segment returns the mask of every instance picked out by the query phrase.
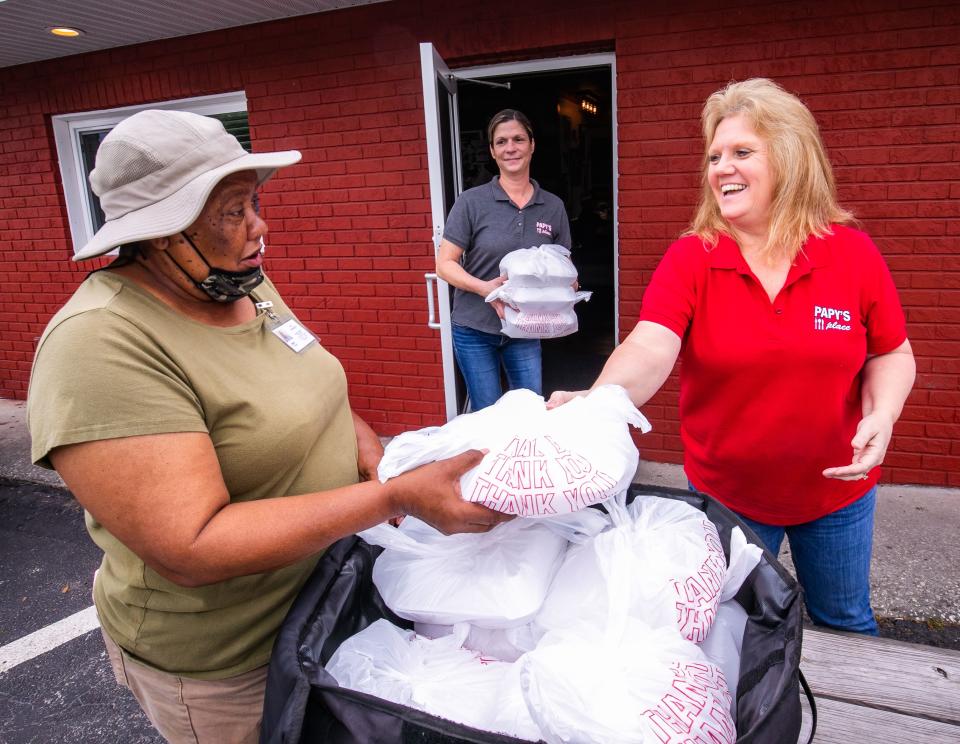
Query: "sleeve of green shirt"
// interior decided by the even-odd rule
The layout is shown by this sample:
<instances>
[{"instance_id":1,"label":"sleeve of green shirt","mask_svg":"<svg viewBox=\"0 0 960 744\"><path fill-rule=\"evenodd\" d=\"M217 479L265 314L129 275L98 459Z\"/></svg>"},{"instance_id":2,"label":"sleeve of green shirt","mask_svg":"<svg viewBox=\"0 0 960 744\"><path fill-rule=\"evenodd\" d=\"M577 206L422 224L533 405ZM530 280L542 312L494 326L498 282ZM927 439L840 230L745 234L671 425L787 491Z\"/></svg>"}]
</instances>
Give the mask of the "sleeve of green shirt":
<instances>
[{"instance_id":1,"label":"sleeve of green shirt","mask_svg":"<svg viewBox=\"0 0 960 744\"><path fill-rule=\"evenodd\" d=\"M28 421L32 439L32 461L49 469L48 455L55 447L89 441L161 433L207 430L201 406L182 371L163 354L163 350L135 325L105 309L93 309L64 319L44 337L34 362L28 399Z\"/></svg>"}]
</instances>

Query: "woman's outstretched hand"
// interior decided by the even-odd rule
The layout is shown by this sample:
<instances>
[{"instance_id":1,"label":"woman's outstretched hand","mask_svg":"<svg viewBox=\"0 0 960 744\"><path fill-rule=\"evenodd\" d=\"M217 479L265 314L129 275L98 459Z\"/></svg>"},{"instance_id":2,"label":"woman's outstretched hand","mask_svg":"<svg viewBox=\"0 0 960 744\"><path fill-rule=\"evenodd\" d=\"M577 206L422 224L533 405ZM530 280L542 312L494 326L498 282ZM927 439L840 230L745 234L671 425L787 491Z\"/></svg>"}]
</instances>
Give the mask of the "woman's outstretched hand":
<instances>
[{"instance_id":1,"label":"woman's outstretched hand","mask_svg":"<svg viewBox=\"0 0 960 744\"><path fill-rule=\"evenodd\" d=\"M559 390L552 393L546 404L546 408L550 410L558 407L577 397L585 397L589 392L588 390L574 391L561 391Z\"/></svg>"},{"instance_id":2,"label":"woman's outstretched hand","mask_svg":"<svg viewBox=\"0 0 960 744\"><path fill-rule=\"evenodd\" d=\"M872 469L882 463L892 435L893 421L891 417L876 412L867 415L859 422L856 435L851 441L853 455L851 464L843 466L827 468L822 473L825 477L848 481L866 479Z\"/></svg>"}]
</instances>

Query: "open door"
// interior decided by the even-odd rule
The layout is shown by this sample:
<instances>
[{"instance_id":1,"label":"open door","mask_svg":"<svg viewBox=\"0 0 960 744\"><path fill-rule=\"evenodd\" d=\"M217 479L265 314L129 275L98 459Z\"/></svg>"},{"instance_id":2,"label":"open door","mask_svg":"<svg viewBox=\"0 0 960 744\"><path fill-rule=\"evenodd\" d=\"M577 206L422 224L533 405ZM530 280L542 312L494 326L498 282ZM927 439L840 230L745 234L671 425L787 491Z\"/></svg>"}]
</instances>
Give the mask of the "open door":
<instances>
[{"instance_id":1,"label":"open door","mask_svg":"<svg viewBox=\"0 0 960 744\"><path fill-rule=\"evenodd\" d=\"M486 142L485 127L492 114L505 108L518 108L531 116L536 130L537 152L531 174L542 187L563 199L570 220L573 240L572 258L580 276L581 288L594 292L591 301L576 306L581 331L563 338L545 340L542 345L544 395L556 390L579 390L591 386L617 343L617 211L615 58L611 53L495 64L482 67L460 68L453 74L429 42L420 44L433 231L434 256L439 246L447 214L462 191L489 181L497 173ZM426 275L431 328L441 330L446 411L448 420L466 410L466 392L453 352L450 312L452 304L450 286L432 274Z\"/></svg>"},{"instance_id":2,"label":"open door","mask_svg":"<svg viewBox=\"0 0 960 744\"><path fill-rule=\"evenodd\" d=\"M431 43L420 43L420 50L432 219L432 234L435 257L442 238L445 219L462 189L457 114L457 81ZM449 421L458 414L461 383L455 370L450 319L450 289L448 284L431 272L425 276L429 313L428 326L440 330L444 381L446 415ZM438 300L434 306L434 286Z\"/></svg>"}]
</instances>

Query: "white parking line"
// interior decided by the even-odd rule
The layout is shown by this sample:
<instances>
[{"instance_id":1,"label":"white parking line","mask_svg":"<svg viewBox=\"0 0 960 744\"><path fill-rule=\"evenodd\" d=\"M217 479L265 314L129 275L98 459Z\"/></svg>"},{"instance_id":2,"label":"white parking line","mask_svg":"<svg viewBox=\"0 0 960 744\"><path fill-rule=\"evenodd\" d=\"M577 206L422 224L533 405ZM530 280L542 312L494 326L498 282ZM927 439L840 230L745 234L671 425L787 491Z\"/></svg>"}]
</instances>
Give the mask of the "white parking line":
<instances>
[{"instance_id":1,"label":"white parking line","mask_svg":"<svg viewBox=\"0 0 960 744\"><path fill-rule=\"evenodd\" d=\"M95 608L92 606L62 620L29 634L0 648L0 675L14 667L61 645L100 626Z\"/></svg>"}]
</instances>

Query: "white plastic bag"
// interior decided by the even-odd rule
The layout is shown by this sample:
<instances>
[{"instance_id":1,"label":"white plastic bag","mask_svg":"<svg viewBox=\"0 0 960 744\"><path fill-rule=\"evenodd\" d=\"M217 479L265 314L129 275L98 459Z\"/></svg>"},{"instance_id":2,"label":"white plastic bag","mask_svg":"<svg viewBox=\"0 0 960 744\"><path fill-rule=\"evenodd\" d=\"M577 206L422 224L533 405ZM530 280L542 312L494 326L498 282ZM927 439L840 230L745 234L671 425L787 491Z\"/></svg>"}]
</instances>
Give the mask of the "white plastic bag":
<instances>
[{"instance_id":1,"label":"white plastic bag","mask_svg":"<svg viewBox=\"0 0 960 744\"><path fill-rule=\"evenodd\" d=\"M500 694L493 719L490 724L489 730L506 734L527 741L538 742L542 740L543 735L539 727L532 718L523 695L521 683L521 668L519 664L510 664L504 673Z\"/></svg>"},{"instance_id":2,"label":"white plastic bag","mask_svg":"<svg viewBox=\"0 0 960 744\"><path fill-rule=\"evenodd\" d=\"M567 551L550 587L541 609L533 621L535 637L539 638L547 631L568 628L581 620L599 627L606 623L608 611L608 595L606 581L598 564L595 546L591 544L571 546Z\"/></svg>"},{"instance_id":3,"label":"white plastic bag","mask_svg":"<svg viewBox=\"0 0 960 744\"><path fill-rule=\"evenodd\" d=\"M526 389L507 392L496 404L474 413L459 416L444 426L404 433L394 438L387 446L377 472L382 482L413 468L473 448L489 450L480 464L463 475L460 482L463 497L501 512L532 517L542 517L577 511L626 490L636 471L639 455L628 430L631 425L646 433L651 427L620 386L606 385L549 412L542 397Z\"/></svg>"},{"instance_id":4,"label":"white plastic bag","mask_svg":"<svg viewBox=\"0 0 960 744\"><path fill-rule=\"evenodd\" d=\"M557 311L529 311L515 309L507 304L504 308L504 316L501 320L501 331L506 337L521 339L547 339L563 337L578 332L578 317L572 306L568 309Z\"/></svg>"},{"instance_id":5,"label":"white plastic bag","mask_svg":"<svg viewBox=\"0 0 960 744\"><path fill-rule=\"evenodd\" d=\"M715 616L727 569L727 562L715 525L699 510L678 500L639 496L628 506L632 519L631 528L638 569L635 579L633 611L636 616L654 626L674 623L686 640L700 642L706 637Z\"/></svg>"},{"instance_id":6,"label":"white plastic bag","mask_svg":"<svg viewBox=\"0 0 960 744\"><path fill-rule=\"evenodd\" d=\"M746 612L737 601L730 600L721 603L718 608L715 620L706 638L699 646L710 661L718 666L722 671L732 699L731 713L735 713L735 704L739 677L743 636L748 617Z\"/></svg>"},{"instance_id":7,"label":"white plastic bag","mask_svg":"<svg viewBox=\"0 0 960 744\"><path fill-rule=\"evenodd\" d=\"M569 257L571 252L563 246L554 244L545 244L538 247L515 250L504 256L499 265L500 275L506 275L515 287L570 287L577 278L577 271Z\"/></svg>"},{"instance_id":8,"label":"white plastic bag","mask_svg":"<svg viewBox=\"0 0 960 744\"><path fill-rule=\"evenodd\" d=\"M382 618L341 644L325 667L342 687L368 693L389 701L416 708L444 718L478 728L490 729L500 711L504 679L510 665L482 659L476 654L460 647L460 638L453 635L435 640L420 638L412 631L402 630Z\"/></svg>"},{"instance_id":9,"label":"white plastic bag","mask_svg":"<svg viewBox=\"0 0 960 744\"><path fill-rule=\"evenodd\" d=\"M705 638L713 622L727 580L727 564L716 528L701 511L681 501L639 495L628 508L622 496L605 503L613 529L600 535L590 543L569 549L534 623L542 631L565 628L584 618L597 626L606 627L609 623L611 600L629 596L629 615L654 627L673 626L688 640L699 643ZM739 567L733 579L732 596L749 571L744 572L755 553L744 539L731 541L731 560ZM612 579L603 573L604 564L614 565L625 575L623 589L611 588Z\"/></svg>"},{"instance_id":10,"label":"white plastic bag","mask_svg":"<svg viewBox=\"0 0 960 744\"><path fill-rule=\"evenodd\" d=\"M414 628L418 634L428 638L438 638L456 633L464 638L463 647L487 657L510 662L516 661L522 654L534 648L542 633L529 622L505 628L486 628L467 622L450 625L416 622ZM609 526L609 520L602 512L592 509L586 509L581 511L538 520L537 525L548 529L571 543L580 544L587 542ZM467 577L465 581L473 581L472 577Z\"/></svg>"},{"instance_id":11,"label":"white plastic bag","mask_svg":"<svg viewBox=\"0 0 960 744\"><path fill-rule=\"evenodd\" d=\"M488 303L498 299L515 308L529 312L557 312L571 309L577 302L589 300L593 292L583 291L575 291L572 286L554 287L524 287L514 284L511 280L507 280L484 298Z\"/></svg>"},{"instance_id":12,"label":"white plastic bag","mask_svg":"<svg viewBox=\"0 0 960 744\"><path fill-rule=\"evenodd\" d=\"M514 662L525 652L533 649L536 644L531 638L527 624L509 628L489 629L466 623L451 625L430 624L417 622L413 625L416 633L427 638L438 638L458 634L464 636L463 647L484 657L507 662Z\"/></svg>"},{"instance_id":13,"label":"white plastic bag","mask_svg":"<svg viewBox=\"0 0 960 744\"><path fill-rule=\"evenodd\" d=\"M761 547L748 542L745 535L740 527L736 526L731 530L729 563L720 597L720 603L725 603L733 598L749 575L759 563L763 552Z\"/></svg>"},{"instance_id":14,"label":"white plastic bag","mask_svg":"<svg viewBox=\"0 0 960 744\"><path fill-rule=\"evenodd\" d=\"M501 333L512 338L557 338L575 333L578 329L578 318L573 305L582 300L589 300L591 292L575 292L571 286L557 287L535 287L519 286L510 279L485 297L486 302L501 300L506 303L501 324Z\"/></svg>"},{"instance_id":15,"label":"white plastic bag","mask_svg":"<svg viewBox=\"0 0 960 744\"><path fill-rule=\"evenodd\" d=\"M607 744L676 743L698 741L732 744L737 738L730 710L731 699L721 670L707 659L701 650L670 627L653 629L639 621L627 619L621 634L610 637L592 625L580 625L548 633L534 649L519 660L521 684L529 712L549 744Z\"/></svg>"},{"instance_id":16,"label":"white plastic bag","mask_svg":"<svg viewBox=\"0 0 960 744\"><path fill-rule=\"evenodd\" d=\"M611 502L611 521L617 525L579 548L584 551L592 549L606 601L588 595L583 601L604 607L598 613L592 604L572 613L576 619L544 635L535 649L521 656L521 683L528 709L549 744L639 744L643 742L683 743L700 740L725 744L735 742L736 734L730 710L731 699L721 670L707 659L700 648L683 637L672 622L656 628L631 616L643 612L644 592L640 582L643 566L634 560L636 533L631 529L647 510L644 505L630 514L620 497Z\"/></svg>"},{"instance_id":17,"label":"white plastic bag","mask_svg":"<svg viewBox=\"0 0 960 744\"><path fill-rule=\"evenodd\" d=\"M525 623L538 612L567 545L567 539L536 520L515 520L501 524L487 533L444 535L418 519L407 517L398 528L383 524L359 533L363 540L386 548L376 560L372 573L374 583L387 606L401 617L421 623L440 625L467 623L484 628L507 628Z\"/></svg>"},{"instance_id":18,"label":"white plastic bag","mask_svg":"<svg viewBox=\"0 0 960 744\"><path fill-rule=\"evenodd\" d=\"M737 689L738 685L743 635L748 617L746 611L733 599L746 579L760 561L762 550L759 546L749 543L740 527L735 527L731 530L730 545L730 559L714 621L706 637L700 645L707 657L723 671L732 699L732 713L735 713Z\"/></svg>"}]
</instances>

